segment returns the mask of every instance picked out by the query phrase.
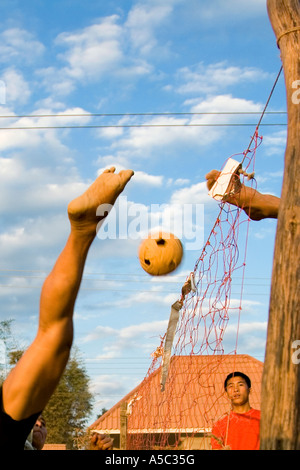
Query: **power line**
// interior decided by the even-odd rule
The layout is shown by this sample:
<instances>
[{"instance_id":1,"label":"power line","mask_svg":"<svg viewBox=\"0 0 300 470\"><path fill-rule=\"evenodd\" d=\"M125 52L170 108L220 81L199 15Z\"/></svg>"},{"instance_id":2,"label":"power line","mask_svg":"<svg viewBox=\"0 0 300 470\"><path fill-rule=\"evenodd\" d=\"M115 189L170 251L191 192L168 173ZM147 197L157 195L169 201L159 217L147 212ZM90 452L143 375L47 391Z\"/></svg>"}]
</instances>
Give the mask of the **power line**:
<instances>
[{"instance_id":1,"label":"power line","mask_svg":"<svg viewBox=\"0 0 300 470\"><path fill-rule=\"evenodd\" d=\"M41 114L7 115L0 115L0 119L23 118L31 118L66 117L120 117L153 116L185 116L216 115L260 115L262 111L244 111L238 112L225 111L223 112L160 112L138 113L89 113L51 114ZM264 114L277 115L282 114L287 115L287 111L269 111Z\"/></svg>"},{"instance_id":2,"label":"power line","mask_svg":"<svg viewBox=\"0 0 300 470\"><path fill-rule=\"evenodd\" d=\"M163 293L177 293L178 289L174 290L172 285L177 286L182 283L186 276L182 276L175 279L166 279L162 281L158 279L149 279L141 274L120 273L87 273L82 279L81 291L85 291L131 293L161 293L161 291L156 291L155 286L159 285L164 286ZM25 280L38 279L44 280L45 276L39 274L46 272L37 270L0 270L0 278ZM270 278L264 278L245 278L244 286L246 290L257 287L270 288ZM18 289L40 289L41 285L0 284L0 288L5 289L9 289L13 288ZM121 284L121 287L107 286L97 287L97 283L108 283ZM137 289L131 289L125 288L126 284L131 284L133 283L137 284ZM246 292L247 295L269 295L264 292L263 293L253 292ZM243 279L238 277L233 280L234 285L239 286L239 281ZM155 288L140 288L139 286L145 283ZM85 276L106 276L103 278L87 277ZM108 276L113 276L109 278L104 278ZM32 273L38 273L33 276ZM119 278L115 276L123 276ZM264 283L258 281L265 281ZM255 281L254 283L250 281Z\"/></svg>"},{"instance_id":3,"label":"power line","mask_svg":"<svg viewBox=\"0 0 300 470\"><path fill-rule=\"evenodd\" d=\"M106 117L152 117L157 116L161 117L178 116L230 116L261 115L260 111L226 111L222 112L159 112L137 113L91 113L45 114L1 115L0 119L45 118L71 118L84 117L88 118L95 117ZM0 130L36 130L59 129L81 129L114 128L125 128L166 127L217 127L256 126L256 124L248 123L189 123L185 124L159 123L143 123L141 124L115 124L75 125L65 125L33 126L23 126L1 127ZM263 110L263 115L287 115L287 111L268 111ZM264 123L263 126L286 126L286 123Z\"/></svg>"},{"instance_id":4,"label":"power line","mask_svg":"<svg viewBox=\"0 0 300 470\"><path fill-rule=\"evenodd\" d=\"M87 275L96 275L113 276L117 275L118 276L127 276L142 277L149 280L149 276L145 276L144 274L136 273L121 272L119 273L115 272L111 273L107 272L88 272L84 274ZM43 270L27 269L0 269L0 273L3 272L12 272L39 273L43 273L47 274L50 272L48 271ZM268 277L245 277L245 279L252 279L256 280L271 279ZM180 278L184 278L185 280L186 275L182 275L178 277ZM171 282L175 282L177 281L173 281Z\"/></svg>"},{"instance_id":5,"label":"power line","mask_svg":"<svg viewBox=\"0 0 300 470\"><path fill-rule=\"evenodd\" d=\"M11 127L0 127L0 130L39 130L62 129L90 129L113 128L150 128L179 127L183 128L194 127L253 127L257 125L254 123L215 123L217 124L209 123L194 123L192 124L133 124L127 125L123 124L119 125L76 125L54 126L33 126ZM287 123L265 123L260 125L260 127L268 127L283 126L287 126Z\"/></svg>"},{"instance_id":6,"label":"power line","mask_svg":"<svg viewBox=\"0 0 300 470\"><path fill-rule=\"evenodd\" d=\"M138 278L138 282L149 282L156 283L162 284L169 283L176 283L181 282L186 279L186 274L178 275L174 278L164 279L163 281L159 278L151 278L143 273L115 272L86 272L83 276L82 280L99 281L111 281L115 280L117 282L121 281L128 282L136 282L136 278ZM44 276L28 276L27 273L32 273L49 274L49 271L44 270L26 269L0 269L0 273L9 273L7 274L0 274L0 277L7 277L9 278L13 277L28 278L33 277L44 279ZM259 281L260 280L271 280L271 277L249 277L237 276L234 280L242 279ZM123 279L101 279L86 277L87 276L121 276ZM14 273L25 273L27 274L19 274L15 275ZM132 277L134 279L128 279L128 277Z\"/></svg>"},{"instance_id":7,"label":"power line","mask_svg":"<svg viewBox=\"0 0 300 470\"><path fill-rule=\"evenodd\" d=\"M123 289L115 288L117 289L107 288L87 288L81 287L80 290L83 291L106 292L116 292L120 293L122 292L139 294L142 293L149 293L154 294L156 293L165 295L167 293L174 294L178 294L178 291L167 290L161 291L157 291L142 289L131 290L129 289ZM0 288L8 288L29 290L34 289L41 289L41 286L30 286L10 285L0 284ZM269 292L254 292L250 293L248 292L244 292L244 295L249 296L262 296L269 297ZM234 293L233 291L231 294L234 296L239 296L241 292Z\"/></svg>"}]
</instances>

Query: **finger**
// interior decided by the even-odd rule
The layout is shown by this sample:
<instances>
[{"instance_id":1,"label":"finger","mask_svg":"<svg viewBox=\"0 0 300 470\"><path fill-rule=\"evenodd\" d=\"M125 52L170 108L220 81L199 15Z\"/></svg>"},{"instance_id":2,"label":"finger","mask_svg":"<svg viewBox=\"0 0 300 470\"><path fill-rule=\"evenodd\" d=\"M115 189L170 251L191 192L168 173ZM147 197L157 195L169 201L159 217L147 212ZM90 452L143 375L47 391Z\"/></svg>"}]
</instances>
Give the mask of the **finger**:
<instances>
[{"instance_id":1,"label":"finger","mask_svg":"<svg viewBox=\"0 0 300 470\"><path fill-rule=\"evenodd\" d=\"M220 171L216 170L211 170L210 172L205 175L205 177L207 180L212 179L216 180L220 174Z\"/></svg>"},{"instance_id":2,"label":"finger","mask_svg":"<svg viewBox=\"0 0 300 470\"><path fill-rule=\"evenodd\" d=\"M93 433L91 437L91 443L94 444L95 444L98 438L96 433Z\"/></svg>"},{"instance_id":3,"label":"finger","mask_svg":"<svg viewBox=\"0 0 300 470\"><path fill-rule=\"evenodd\" d=\"M108 449L112 447L113 445L113 439L110 438L109 437L103 445L103 449L107 450Z\"/></svg>"},{"instance_id":4,"label":"finger","mask_svg":"<svg viewBox=\"0 0 300 470\"><path fill-rule=\"evenodd\" d=\"M212 170L205 176L207 181L207 187L209 191L212 188L220 174L220 172L216 170Z\"/></svg>"}]
</instances>

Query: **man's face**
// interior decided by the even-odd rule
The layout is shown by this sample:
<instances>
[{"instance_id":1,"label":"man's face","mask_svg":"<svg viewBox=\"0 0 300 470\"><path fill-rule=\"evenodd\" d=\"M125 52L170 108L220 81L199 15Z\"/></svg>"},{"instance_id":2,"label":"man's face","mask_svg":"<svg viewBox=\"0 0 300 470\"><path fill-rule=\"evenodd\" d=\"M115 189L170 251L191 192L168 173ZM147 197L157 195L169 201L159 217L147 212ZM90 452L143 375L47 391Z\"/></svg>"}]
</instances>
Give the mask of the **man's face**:
<instances>
[{"instance_id":1,"label":"man's face","mask_svg":"<svg viewBox=\"0 0 300 470\"><path fill-rule=\"evenodd\" d=\"M241 406L248 402L250 391L250 390L246 382L242 377L236 376L234 377L233 377L228 380L226 389L227 395L231 402L233 406Z\"/></svg>"},{"instance_id":2,"label":"man's face","mask_svg":"<svg viewBox=\"0 0 300 470\"><path fill-rule=\"evenodd\" d=\"M34 447L38 450L41 450L44 446L47 435L47 430L46 428L44 419L40 416L37 420L34 426L33 431L32 443Z\"/></svg>"}]
</instances>

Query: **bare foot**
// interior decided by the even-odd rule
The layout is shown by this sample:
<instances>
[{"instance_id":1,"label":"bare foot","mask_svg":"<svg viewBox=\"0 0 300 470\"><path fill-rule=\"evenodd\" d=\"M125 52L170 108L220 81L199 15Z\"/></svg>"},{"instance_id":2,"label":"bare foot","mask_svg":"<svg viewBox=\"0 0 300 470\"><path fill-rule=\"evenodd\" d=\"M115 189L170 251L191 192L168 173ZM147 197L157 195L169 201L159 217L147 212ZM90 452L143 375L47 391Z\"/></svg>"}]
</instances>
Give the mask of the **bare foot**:
<instances>
[{"instance_id":1,"label":"bare foot","mask_svg":"<svg viewBox=\"0 0 300 470\"><path fill-rule=\"evenodd\" d=\"M119 173L115 173L115 168L111 167L110 169L104 171L84 193L69 203L68 208L68 213L70 222L72 228L85 234L94 234L95 236L96 227L101 217L97 216L96 213L98 207L103 204L113 206L117 198L124 188L134 173L132 170L123 170Z\"/></svg>"}]
</instances>

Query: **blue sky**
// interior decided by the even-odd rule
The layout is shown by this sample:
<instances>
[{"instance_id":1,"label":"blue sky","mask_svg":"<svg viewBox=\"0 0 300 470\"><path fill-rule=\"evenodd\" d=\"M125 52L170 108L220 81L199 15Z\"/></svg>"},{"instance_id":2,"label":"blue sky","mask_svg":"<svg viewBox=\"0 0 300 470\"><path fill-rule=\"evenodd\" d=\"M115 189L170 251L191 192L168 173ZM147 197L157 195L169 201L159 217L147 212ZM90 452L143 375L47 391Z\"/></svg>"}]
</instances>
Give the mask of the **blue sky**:
<instances>
[{"instance_id":1,"label":"blue sky","mask_svg":"<svg viewBox=\"0 0 300 470\"><path fill-rule=\"evenodd\" d=\"M206 195L205 174L213 168L220 169L228 157L246 150L281 65L280 56L267 14L265 1L222 0L110 1L54 0L50 2L3 0L0 6L1 23L0 28L0 184L0 273L1 319L14 319L15 336L25 346L33 339L37 327L40 288L68 236L66 208L69 201L83 191L102 169L115 164L117 169L132 168L136 173L122 196L123 211L139 208L153 217L154 224L167 212L183 204L198 205L201 209L190 234L184 229L181 237L185 250L184 260L176 272L163 278L150 278L139 265L137 254L140 238L127 231L127 237L99 236L90 251L75 312L75 340L87 367L96 401L95 412L111 406L140 382L146 373L154 351L166 329L171 305L179 297L182 285L201 253L202 245L219 211L218 204ZM243 307L237 352L250 354L263 361L276 220L250 223ZM267 114L260 129L263 141L257 152L255 168L256 181L260 191L280 196L286 135L286 110L284 80L281 75L268 109L282 114ZM124 212L116 210L117 227ZM228 324L228 349L233 335ZM191 250L191 235L196 243ZM15 129L28 126L35 129Z\"/></svg>"}]
</instances>

